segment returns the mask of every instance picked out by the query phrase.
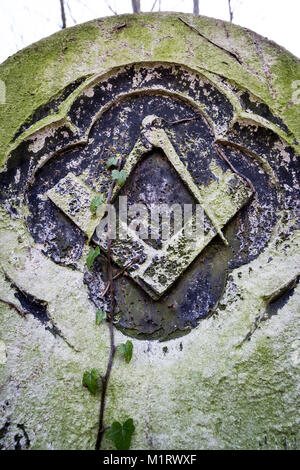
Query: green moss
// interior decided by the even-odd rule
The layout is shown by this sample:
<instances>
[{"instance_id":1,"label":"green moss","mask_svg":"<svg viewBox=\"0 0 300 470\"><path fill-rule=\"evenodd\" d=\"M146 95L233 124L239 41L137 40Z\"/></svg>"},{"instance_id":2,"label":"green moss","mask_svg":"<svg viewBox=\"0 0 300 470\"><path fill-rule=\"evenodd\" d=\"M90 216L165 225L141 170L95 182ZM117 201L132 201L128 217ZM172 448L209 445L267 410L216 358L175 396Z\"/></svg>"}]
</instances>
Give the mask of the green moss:
<instances>
[{"instance_id":1,"label":"green moss","mask_svg":"<svg viewBox=\"0 0 300 470\"><path fill-rule=\"evenodd\" d=\"M280 90L277 97L277 109L281 112L284 119L289 125L289 129L293 132L299 143L300 140L300 124L299 120L300 104L299 98L294 102L293 96L296 90L300 88L300 69L299 64L295 61L293 56L287 53L281 53L276 56L276 59L271 67L271 73L273 85L275 89ZM299 92L297 96L299 97Z\"/></svg>"},{"instance_id":2,"label":"green moss","mask_svg":"<svg viewBox=\"0 0 300 470\"><path fill-rule=\"evenodd\" d=\"M67 85L82 75L79 68L77 59L80 53L88 54L88 49L99 34L99 30L95 24L86 24L77 32L72 29L58 33L31 46L19 52L0 65L0 76L6 86L6 105L0 105L0 117L2 124L0 128L0 150L2 154L15 133L23 122L30 116L37 107L48 101Z\"/></svg>"},{"instance_id":3,"label":"green moss","mask_svg":"<svg viewBox=\"0 0 300 470\"><path fill-rule=\"evenodd\" d=\"M59 32L19 52L0 65L0 79L5 82L7 91L7 105L0 105L0 162L4 161L5 155L15 133L37 107L47 102L68 84L83 76L101 73L113 66L130 62L166 60L170 62L183 63L204 73L208 72L225 77L232 83L249 90L265 102L278 113L290 98L290 82L299 78L300 70L299 61L289 53L273 44L261 59L246 29L202 17L184 16L188 22L194 25L204 34L239 54L245 63L243 67L231 57L202 38L193 30L178 20L178 14L142 14L138 16L126 15L97 20ZM291 109L283 115L287 124L300 142L300 131ZM273 92L276 96L276 103L270 90L270 77L261 75L266 63L270 63ZM271 44L255 35L257 42L262 45ZM114 27L125 22L126 27L119 30ZM274 64L274 55L278 56Z\"/></svg>"}]
</instances>

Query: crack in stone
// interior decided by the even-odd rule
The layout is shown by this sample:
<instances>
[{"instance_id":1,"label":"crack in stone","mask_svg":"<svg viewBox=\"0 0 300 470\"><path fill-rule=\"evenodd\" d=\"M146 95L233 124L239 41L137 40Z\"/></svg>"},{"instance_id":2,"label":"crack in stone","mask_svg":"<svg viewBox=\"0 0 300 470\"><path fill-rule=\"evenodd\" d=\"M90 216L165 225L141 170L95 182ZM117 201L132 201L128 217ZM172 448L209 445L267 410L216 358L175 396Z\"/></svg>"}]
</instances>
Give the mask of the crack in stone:
<instances>
[{"instance_id":1,"label":"crack in stone","mask_svg":"<svg viewBox=\"0 0 300 470\"><path fill-rule=\"evenodd\" d=\"M4 299L0 298L0 301L8 305L17 310L18 313L24 318L25 318L27 314L31 314L38 320L42 323L45 328L45 330L50 332L54 337L58 336L71 348L76 351L76 349L66 338L61 331L55 324L51 318L48 311L48 302L47 302L36 297L20 288L8 275L2 267L1 269L5 276L5 280L9 282L12 289L16 291L14 295L19 302L21 307L14 303Z\"/></svg>"},{"instance_id":2,"label":"crack in stone","mask_svg":"<svg viewBox=\"0 0 300 470\"><path fill-rule=\"evenodd\" d=\"M228 50L218 44L217 44L202 33L196 28L192 25L185 21L183 18L179 17L177 18L187 26L193 30L199 35L207 41L214 46L218 48L236 60L241 65L243 65L243 62L241 58L238 54Z\"/></svg>"},{"instance_id":3,"label":"crack in stone","mask_svg":"<svg viewBox=\"0 0 300 470\"><path fill-rule=\"evenodd\" d=\"M252 326L244 338L235 348L240 348L246 341L250 341L252 337L255 332L259 327L261 323L268 320L273 316L278 314L278 310L282 308L288 301L293 294L296 287L300 281L300 276L298 273L292 280L282 286L270 295L265 298L265 307L261 311L254 321Z\"/></svg>"}]
</instances>

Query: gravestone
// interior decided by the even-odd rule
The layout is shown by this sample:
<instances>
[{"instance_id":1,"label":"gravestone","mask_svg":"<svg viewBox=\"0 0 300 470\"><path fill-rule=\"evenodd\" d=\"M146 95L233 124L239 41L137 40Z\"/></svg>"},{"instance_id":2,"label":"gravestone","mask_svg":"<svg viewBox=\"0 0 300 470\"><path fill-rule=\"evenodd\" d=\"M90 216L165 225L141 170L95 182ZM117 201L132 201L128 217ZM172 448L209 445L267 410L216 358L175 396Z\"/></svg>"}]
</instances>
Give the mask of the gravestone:
<instances>
[{"instance_id":1,"label":"gravestone","mask_svg":"<svg viewBox=\"0 0 300 470\"><path fill-rule=\"evenodd\" d=\"M126 175L124 184L116 186L113 196L114 213L119 215L124 200L132 228L127 238L121 237L121 224L112 245L118 311L114 320L117 345L130 338L134 345L133 359L127 366L116 356L107 398L106 423L133 417L136 427L131 447L139 449L223 449L294 448L298 447L297 406L297 374L299 370L299 156L300 61L284 49L248 30L218 20L174 13L129 15L101 19L62 31L17 53L0 66L0 78L5 85L5 104L1 104L0 285L0 449L94 449L97 431L99 398L91 396L82 386L82 372L95 366L104 373L109 351L108 324L95 325L95 310L108 308L105 294L107 237L97 228L105 215L103 211L91 216L90 201L99 193L107 195L111 182L108 158L117 156ZM200 210L203 223L202 235L190 241L183 230L174 231L169 239L143 237L139 228L145 221L141 214L129 212L137 205L150 210L152 204L176 205L180 212L188 205L192 211ZM102 254L88 270L85 259L91 247L99 246ZM111 449L111 443L104 438L104 448Z\"/></svg>"}]
</instances>

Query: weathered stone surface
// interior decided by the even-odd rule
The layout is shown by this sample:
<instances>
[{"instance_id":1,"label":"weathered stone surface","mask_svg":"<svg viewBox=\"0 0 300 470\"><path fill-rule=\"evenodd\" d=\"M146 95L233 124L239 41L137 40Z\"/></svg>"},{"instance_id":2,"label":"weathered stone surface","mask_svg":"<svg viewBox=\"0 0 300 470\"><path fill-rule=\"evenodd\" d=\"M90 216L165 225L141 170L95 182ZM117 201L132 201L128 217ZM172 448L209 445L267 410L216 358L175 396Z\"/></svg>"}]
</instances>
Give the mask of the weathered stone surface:
<instances>
[{"instance_id":1,"label":"weathered stone surface","mask_svg":"<svg viewBox=\"0 0 300 470\"><path fill-rule=\"evenodd\" d=\"M0 448L92 449L95 443L99 397L93 397L81 386L82 372L89 367L105 368L108 352L107 325L95 326L95 307L107 308L99 292L105 288L105 273L100 258L90 272L86 272L85 261L96 222L87 218L88 198L97 192L106 193L110 181L106 163L112 152L122 156L131 174L123 188L116 190L137 202L150 167L161 157L160 171L170 175L169 185L181 190L182 203L201 199L214 233L191 265L194 254L173 277L166 289L155 281L156 294L152 300L136 265L131 266L130 277L119 277L116 288L119 305L117 343L129 335L135 337L133 361L125 366L117 355L109 388L106 423L133 416L137 429L132 447L149 449L298 448L299 433L297 417L297 374L299 370L300 254L299 215L299 104L295 101L293 83L300 78L300 62L288 52L252 32L220 21L187 15L183 18L229 52L212 45L179 19L179 14L146 15L100 19L59 33L16 54L0 66L0 77L7 85L7 105L0 105L1 192L0 197L0 298ZM164 185L154 191L143 190L144 200L160 199L172 202L177 195ZM126 250L145 259L138 240ZM162 156L150 158L137 165L141 155L158 150ZM122 266L129 258L118 261L120 251L116 250L116 261ZM28 312L24 319L12 305ZM179 259L177 246L169 261Z\"/></svg>"}]
</instances>

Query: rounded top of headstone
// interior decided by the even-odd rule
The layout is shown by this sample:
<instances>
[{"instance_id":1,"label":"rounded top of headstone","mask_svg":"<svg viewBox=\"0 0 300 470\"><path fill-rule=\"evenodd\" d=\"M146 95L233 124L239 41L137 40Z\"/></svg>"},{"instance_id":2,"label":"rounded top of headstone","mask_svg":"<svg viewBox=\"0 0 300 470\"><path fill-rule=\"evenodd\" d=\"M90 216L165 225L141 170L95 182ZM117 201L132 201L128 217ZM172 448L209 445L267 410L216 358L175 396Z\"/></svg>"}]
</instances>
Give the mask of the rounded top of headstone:
<instances>
[{"instance_id":1,"label":"rounded top of headstone","mask_svg":"<svg viewBox=\"0 0 300 470\"><path fill-rule=\"evenodd\" d=\"M5 104L0 105L0 164L4 163L8 147L19 128L32 114L37 108L65 89L66 96L89 77L95 77L113 68L130 63L143 62L169 62L175 64L182 64L195 70L230 82L232 86L248 90L267 105L272 113L281 118L290 131L290 142L297 146L300 139L300 127L298 117L300 103L299 95L300 65L299 59L273 42L247 29L217 19L180 13L142 13L138 15L122 15L97 19L59 32L20 51L0 65L0 79L5 85Z\"/></svg>"}]
</instances>

